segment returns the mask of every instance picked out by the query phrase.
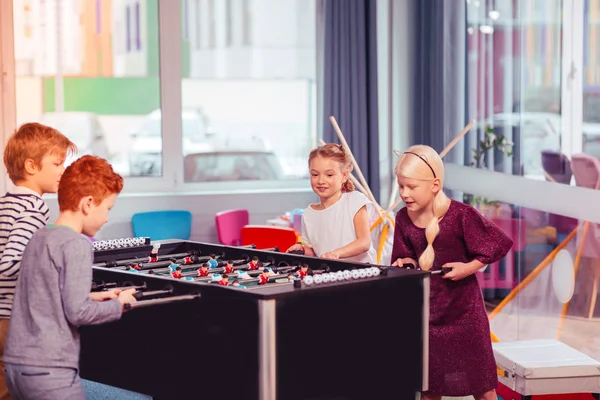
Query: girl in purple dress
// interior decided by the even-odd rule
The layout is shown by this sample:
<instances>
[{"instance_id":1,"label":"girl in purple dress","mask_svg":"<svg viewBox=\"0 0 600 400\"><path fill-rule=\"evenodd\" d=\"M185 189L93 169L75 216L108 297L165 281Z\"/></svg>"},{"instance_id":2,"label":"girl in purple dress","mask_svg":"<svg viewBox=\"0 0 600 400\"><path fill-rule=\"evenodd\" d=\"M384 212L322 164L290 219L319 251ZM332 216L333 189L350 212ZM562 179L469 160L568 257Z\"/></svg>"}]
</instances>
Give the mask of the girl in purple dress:
<instances>
[{"instance_id":1,"label":"girl in purple dress","mask_svg":"<svg viewBox=\"0 0 600 400\"><path fill-rule=\"evenodd\" d=\"M466 204L449 199L443 192L444 167L441 158L432 148L422 145L409 147L401 156L395 170L401 196L406 205L397 213L392 257L393 265L401 267L411 264L425 270L449 269L445 275L432 274L430 278L429 390L422 394L422 399L439 399L443 396L473 396L478 400L496 399L495 389L498 383L496 365L491 344L490 329L481 291L475 273L484 266L495 262L504 257L512 246L512 240L492 223L483 218L479 212Z\"/></svg>"}]
</instances>

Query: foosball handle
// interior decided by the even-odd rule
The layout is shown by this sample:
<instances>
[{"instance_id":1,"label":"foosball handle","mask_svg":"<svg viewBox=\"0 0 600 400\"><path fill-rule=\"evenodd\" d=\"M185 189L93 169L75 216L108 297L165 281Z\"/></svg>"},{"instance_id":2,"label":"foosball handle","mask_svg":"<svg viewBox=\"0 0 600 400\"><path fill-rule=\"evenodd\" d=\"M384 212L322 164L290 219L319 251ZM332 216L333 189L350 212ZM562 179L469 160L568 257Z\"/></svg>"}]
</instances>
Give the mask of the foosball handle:
<instances>
[{"instance_id":1,"label":"foosball handle","mask_svg":"<svg viewBox=\"0 0 600 400\"><path fill-rule=\"evenodd\" d=\"M156 299L139 301L134 303L128 303L124 304L124 309L129 310L157 305L170 303L182 301L187 301L197 299L201 297L200 292L195 294L190 294Z\"/></svg>"}]
</instances>

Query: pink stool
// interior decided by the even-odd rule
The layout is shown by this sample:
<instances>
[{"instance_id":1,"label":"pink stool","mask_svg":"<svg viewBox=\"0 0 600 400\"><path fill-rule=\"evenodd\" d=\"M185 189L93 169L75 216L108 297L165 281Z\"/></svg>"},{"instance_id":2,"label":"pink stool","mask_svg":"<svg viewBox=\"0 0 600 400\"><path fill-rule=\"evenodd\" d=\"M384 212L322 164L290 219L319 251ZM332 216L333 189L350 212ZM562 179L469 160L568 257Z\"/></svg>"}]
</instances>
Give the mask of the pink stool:
<instances>
[{"instance_id":1,"label":"pink stool","mask_svg":"<svg viewBox=\"0 0 600 400\"><path fill-rule=\"evenodd\" d=\"M504 259L505 265L505 272L503 277L500 273L500 261L489 265L484 271L477 271L476 276L482 289L503 289L512 290L516 285L515 272L514 253L524 250L526 243L526 224L524 220L512 218L508 219L493 218L489 219L513 240L513 246Z\"/></svg>"}]
</instances>

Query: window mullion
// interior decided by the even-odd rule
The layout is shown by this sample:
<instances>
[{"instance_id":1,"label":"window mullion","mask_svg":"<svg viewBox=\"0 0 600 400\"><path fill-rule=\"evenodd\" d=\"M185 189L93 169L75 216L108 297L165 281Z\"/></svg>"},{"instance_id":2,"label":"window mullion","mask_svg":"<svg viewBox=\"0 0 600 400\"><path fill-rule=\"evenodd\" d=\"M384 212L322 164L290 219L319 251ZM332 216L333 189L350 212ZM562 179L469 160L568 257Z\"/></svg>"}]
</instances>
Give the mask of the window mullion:
<instances>
[{"instance_id":1,"label":"window mullion","mask_svg":"<svg viewBox=\"0 0 600 400\"><path fill-rule=\"evenodd\" d=\"M182 157L182 91L181 84L182 80L181 19L181 8L180 1L166 0L159 0L159 64L162 135L162 154L163 164L162 174L165 187L174 189L183 182Z\"/></svg>"}]
</instances>

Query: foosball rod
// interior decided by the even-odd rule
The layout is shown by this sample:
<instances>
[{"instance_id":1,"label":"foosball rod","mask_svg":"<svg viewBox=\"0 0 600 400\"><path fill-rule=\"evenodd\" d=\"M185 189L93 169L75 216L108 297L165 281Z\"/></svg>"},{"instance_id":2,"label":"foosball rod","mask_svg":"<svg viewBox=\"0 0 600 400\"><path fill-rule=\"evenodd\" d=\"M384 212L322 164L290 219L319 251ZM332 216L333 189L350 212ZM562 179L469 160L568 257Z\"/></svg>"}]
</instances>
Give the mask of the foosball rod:
<instances>
[{"instance_id":1,"label":"foosball rod","mask_svg":"<svg viewBox=\"0 0 600 400\"><path fill-rule=\"evenodd\" d=\"M147 300L139 301L135 303L126 303L124 306L125 310L129 310L139 308L147 307L157 305L170 303L182 301L187 301L196 299L200 297L200 293L194 294L182 295L164 298Z\"/></svg>"},{"instance_id":2,"label":"foosball rod","mask_svg":"<svg viewBox=\"0 0 600 400\"><path fill-rule=\"evenodd\" d=\"M151 262L147 260L146 262L137 264L143 264L142 269L147 269L162 268L167 267L171 264L170 260L165 261L161 261ZM195 259L190 262L186 262L186 258L191 257L190 256L186 257L176 259L176 263L180 265L195 265L205 261L208 261L208 257L204 257ZM119 265L114 268L117 269L124 270L126 267L126 265ZM203 259L206 258L206 260Z\"/></svg>"},{"instance_id":3,"label":"foosball rod","mask_svg":"<svg viewBox=\"0 0 600 400\"><path fill-rule=\"evenodd\" d=\"M286 266L284 267L280 267L276 268L275 274L271 276L280 276L283 274L288 274L298 267L294 266ZM210 275L205 277L195 277L194 281L197 282L214 281ZM228 274L226 274L229 279L237 279L241 281L248 281L248 279L239 278L239 276L235 272ZM253 278L261 274L262 274L262 270L253 270L247 272L248 275L253 277ZM191 274L186 275L188 276L182 275L182 277L189 277Z\"/></svg>"},{"instance_id":4,"label":"foosball rod","mask_svg":"<svg viewBox=\"0 0 600 400\"><path fill-rule=\"evenodd\" d=\"M284 274L274 274L269 276L269 278L268 282L272 282L278 279L283 279L287 278L287 273L282 273ZM250 283L259 282L261 278L255 277L257 278L243 279L238 279L238 282L242 285L245 283ZM207 283L214 284L216 284L220 281L211 281Z\"/></svg>"},{"instance_id":5,"label":"foosball rod","mask_svg":"<svg viewBox=\"0 0 600 400\"><path fill-rule=\"evenodd\" d=\"M222 268L210 269L208 271L209 274L216 274L214 273L223 274L224 268L220 267ZM191 271L186 271L188 272L182 273L182 277L197 276L197 270ZM233 267L234 271L239 271L248 268L247 266L243 265ZM262 270L254 270L250 271L246 271L250 274L258 274L262 273ZM290 269L297 268L294 266L287 266L283 267L277 267L277 271L282 268L286 268ZM263 268L266 268L273 264L270 263L263 264ZM236 274L236 272L226 274L230 277ZM208 278L208 276L202 278Z\"/></svg>"},{"instance_id":6,"label":"foosball rod","mask_svg":"<svg viewBox=\"0 0 600 400\"><path fill-rule=\"evenodd\" d=\"M156 263L153 263L145 267L147 268L142 268L142 272L143 271L151 269L154 270L154 273L159 275L164 274L171 274L170 268L162 268L162 267L158 269L154 267ZM251 261L250 257L236 260L232 260L234 266L239 266L234 269L240 269L245 267L243 266ZM192 264L185 264L185 266L179 265L182 269L182 274L185 270L188 274L192 271L197 271L199 262ZM217 267L219 268L209 269L209 271L223 271L225 267ZM223 262L220 264L224 264L227 262Z\"/></svg>"},{"instance_id":7,"label":"foosball rod","mask_svg":"<svg viewBox=\"0 0 600 400\"><path fill-rule=\"evenodd\" d=\"M127 264L140 263L149 263L150 257L149 255L144 257L140 257L128 259L118 260L110 260L102 262L95 263L92 265L98 267L111 266L126 266ZM192 250L185 253L168 254L158 255L156 256L157 260L156 262L163 261L167 261L171 258L183 258L200 254L197 250ZM214 254L218 257L222 255L221 253L217 254ZM207 261L210 257L206 256L204 257Z\"/></svg>"}]
</instances>

